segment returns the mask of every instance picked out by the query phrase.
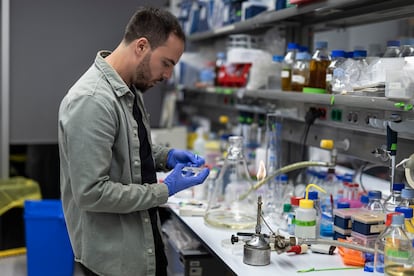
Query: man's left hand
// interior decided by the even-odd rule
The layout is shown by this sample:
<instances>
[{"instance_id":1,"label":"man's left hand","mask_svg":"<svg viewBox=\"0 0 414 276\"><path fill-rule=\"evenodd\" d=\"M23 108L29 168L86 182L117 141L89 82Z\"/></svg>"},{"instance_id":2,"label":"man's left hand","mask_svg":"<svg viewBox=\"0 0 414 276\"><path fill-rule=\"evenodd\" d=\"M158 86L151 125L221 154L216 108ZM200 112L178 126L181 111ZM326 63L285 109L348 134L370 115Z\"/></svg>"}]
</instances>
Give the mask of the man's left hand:
<instances>
[{"instance_id":1,"label":"man's left hand","mask_svg":"<svg viewBox=\"0 0 414 276\"><path fill-rule=\"evenodd\" d=\"M169 151L167 158L167 167L172 168L174 168L178 163L184 164L188 166L194 166L198 167L204 165L205 161L204 158L195 154L190 151L184 150L173 149Z\"/></svg>"}]
</instances>

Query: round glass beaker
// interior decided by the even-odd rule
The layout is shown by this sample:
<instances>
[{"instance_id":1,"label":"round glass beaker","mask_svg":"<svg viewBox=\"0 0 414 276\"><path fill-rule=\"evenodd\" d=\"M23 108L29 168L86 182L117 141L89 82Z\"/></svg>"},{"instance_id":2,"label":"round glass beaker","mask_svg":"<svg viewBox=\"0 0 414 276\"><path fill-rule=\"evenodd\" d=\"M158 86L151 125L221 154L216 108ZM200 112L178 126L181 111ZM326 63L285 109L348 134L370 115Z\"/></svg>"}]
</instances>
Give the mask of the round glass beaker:
<instances>
[{"instance_id":1,"label":"round glass beaker","mask_svg":"<svg viewBox=\"0 0 414 276\"><path fill-rule=\"evenodd\" d=\"M256 224L257 220L256 205L256 193L252 192L246 197L242 199L242 196L246 194L253 186L253 182L249 174L246 160L243 154L243 136L230 136L228 152L223 166L220 171L219 175L215 182L215 186L213 194L208 204L207 210L204 219L206 223L212 226L221 228L240 229L253 228Z\"/></svg>"}]
</instances>

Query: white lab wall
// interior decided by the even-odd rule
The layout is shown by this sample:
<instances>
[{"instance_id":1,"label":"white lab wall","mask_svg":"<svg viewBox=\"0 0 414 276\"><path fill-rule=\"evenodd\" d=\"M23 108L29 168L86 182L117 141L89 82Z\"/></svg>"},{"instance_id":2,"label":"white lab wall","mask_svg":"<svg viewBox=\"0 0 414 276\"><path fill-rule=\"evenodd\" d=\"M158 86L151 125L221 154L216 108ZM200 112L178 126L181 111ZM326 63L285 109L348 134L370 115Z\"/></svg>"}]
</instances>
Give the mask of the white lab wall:
<instances>
[{"instance_id":1,"label":"white lab wall","mask_svg":"<svg viewBox=\"0 0 414 276\"><path fill-rule=\"evenodd\" d=\"M397 40L405 36L409 36L405 32L401 27L400 21L394 20L395 21L390 21L371 24L328 31L315 33L314 37L314 41L328 41L329 50L338 49L342 49L346 51L351 51L355 49L364 49L368 51L368 55L374 55L379 47L379 51L383 52L386 46L386 42L389 40Z\"/></svg>"}]
</instances>

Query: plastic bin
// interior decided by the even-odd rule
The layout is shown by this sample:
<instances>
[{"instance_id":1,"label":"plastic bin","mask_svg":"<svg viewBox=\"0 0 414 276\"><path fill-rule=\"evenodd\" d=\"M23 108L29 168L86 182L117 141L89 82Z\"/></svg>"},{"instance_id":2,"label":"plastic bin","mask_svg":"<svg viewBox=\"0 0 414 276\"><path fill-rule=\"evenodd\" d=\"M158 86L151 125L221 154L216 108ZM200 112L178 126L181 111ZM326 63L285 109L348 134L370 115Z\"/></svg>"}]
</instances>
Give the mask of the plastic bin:
<instances>
[{"instance_id":1,"label":"plastic bin","mask_svg":"<svg viewBox=\"0 0 414 276\"><path fill-rule=\"evenodd\" d=\"M67 276L72 276L74 269L74 257L67 230L64 218L61 201L59 200L47 199L49 200L26 200L24 206L25 231L27 254L27 268L28 276Z\"/></svg>"}]
</instances>

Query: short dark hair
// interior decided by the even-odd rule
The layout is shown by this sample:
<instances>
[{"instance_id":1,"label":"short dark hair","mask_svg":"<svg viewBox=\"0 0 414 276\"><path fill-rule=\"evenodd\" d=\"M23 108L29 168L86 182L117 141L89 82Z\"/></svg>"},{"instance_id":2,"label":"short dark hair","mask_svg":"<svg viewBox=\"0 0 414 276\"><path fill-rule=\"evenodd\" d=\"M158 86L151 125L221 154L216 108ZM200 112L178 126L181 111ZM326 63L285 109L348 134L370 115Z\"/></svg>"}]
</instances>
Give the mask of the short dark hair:
<instances>
[{"instance_id":1,"label":"short dark hair","mask_svg":"<svg viewBox=\"0 0 414 276\"><path fill-rule=\"evenodd\" d=\"M149 41L152 49L154 49L164 44L172 32L175 35L185 43L185 35L178 20L173 14L166 10L152 7L141 7L134 13L126 27L123 40L128 44L137 38L144 37Z\"/></svg>"}]
</instances>

